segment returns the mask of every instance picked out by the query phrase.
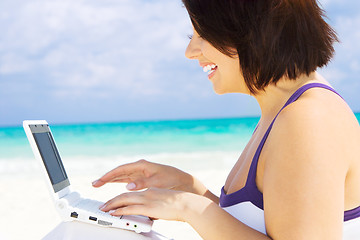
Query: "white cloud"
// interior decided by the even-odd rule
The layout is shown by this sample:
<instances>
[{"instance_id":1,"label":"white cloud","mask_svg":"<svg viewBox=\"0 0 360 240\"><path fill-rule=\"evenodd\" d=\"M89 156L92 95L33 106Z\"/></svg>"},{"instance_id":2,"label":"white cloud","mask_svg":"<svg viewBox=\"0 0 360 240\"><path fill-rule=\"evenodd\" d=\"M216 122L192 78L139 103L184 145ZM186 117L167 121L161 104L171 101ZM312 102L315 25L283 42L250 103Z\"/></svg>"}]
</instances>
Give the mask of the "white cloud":
<instances>
[{"instance_id":1,"label":"white cloud","mask_svg":"<svg viewBox=\"0 0 360 240\"><path fill-rule=\"evenodd\" d=\"M107 1L86 1L56 0L52 1L39 0L35 1L17 1L22 4L12 4L7 8L12 14L1 14L6 20L0 27L11 29L0 38L0 54L3 56L0 63L0 70L2 74L14 74L25 73L29 71L44 75L49 79L39 79L39 81L51 81L54 86L61 86L61 91L68 89L70 94L72 88L80 88L76 92L86 94L89 88L104 86L112 89L116 88L125 92L158 93L165 90L152 88L161 78L155 68L165 62L172 61L181 56L186 44L186 35L189 27L186 14L179 1L154 1L150 2L137 0Z\"/></svg>"},{"instance_id":2,"label":"white cloud","mask_svg":"<svg viewBox=\"0 0 360 240\"><path fill-rule=\"evenodd\" d=\"M332 67L328 67L330 68L327 68L320 70L321 75L328 81L332 83L333 85L337 86L344 82L345 81L348 75L338 68Z\"/></svg>"},{"instance_id":3,"label":"white cloud","mask_svg":"<svg viewBox=\"0 0 360 240\"><path fill-rule=\"evenodd\" d=\"M23 72L29 70L31 66L31 64L29 60L20 55L15 54L10 52L9 52L0 56L0 74L10 74L18 72Z\"/></svg>"},{"instance_id":4,"label":"white cloud","mask_svg":"<svg viewBox=\"0 0 360 240\"><path fill-rule=\"evenodd\" d=\"M116 115L113 110L120 105L139 117L142 111L152 113L148 106L157 106L161 109L167 109L161 114L165 116L178 116L182 114L179 109L187 113L199 116L224 116L230 112L234 116L233 98L228 96L217 96L213 93L211 84L195 62L185 59L184 52L188 41L187 36L192 31L186 11L182 6L181 0L68 0L1 0L0 5L0 27L2 31L0 38L0 115L6 109L10 109L5 116L13 115L23 120L23 112L28 112L34 102L41 100L51 109L64 107L70 117L72 113L91 103L91 111L103 112L105 120L111 115L114 119L121 119L122 114ZM336 46L337 54L332 64L321 72L345 94L355 108L360 110L360 101L358 93L360 53L360 32L357 28L360 24L360 1L353 0L345 2L338 0L320 0L324 7L342 42ZM247 100L238 105L246 112L238 112L254 114L253 103L248 106ZM75 115L91 116L93 112L75 113ZM54 111L41 106L37 112ZM69 119L72 123L82 119ZM218 113L212 111L217 106ZM0 119L0 124L6 120Z\"/></svg>"},{"instance_id":5,"label":"white cloud","mask_svg":"<svg viewBox=\"0 0 360 240\"><path fill-rule=\"evenodd\" d=\"M341 42L335 45L336 54L334 59L328 68L323 71L325 76L343 95L353 109L359 112L360 108L359 86L360 66L360 45L358 44L360 41L360 30L358 26L360 25L360 8L357 8L358 15L353 12L347 14L341 11L335 11L331 17L334 27L338 34L340 41ZM347 2L348 7L353 6L356 10L356 5L360 3L354 1ZM335 8L332 4L336 4L336 1L332 2L329 2L329 7Z\"/></svg>"},{"instance_id":6,"label":"white cloud","mask_svg":"<svg viewBox=\"0 0 360 240\"><path fill-rule=\"evenodd\" d=\"M337 31L341 41L338 48L339 53L345 56L352 57L359 57L360 50L360 46L356 43L360 43L360 30L358 26L359 26L360 22L360 16L352 17L342 16L340 16L335 19L335 28Z\"/></svg>"},{"instance_id":7,"label":"white cloud","mask_svg":"<svg viewBox=\"0 0 360 240\"><path fill-rule=\"evenodd\" d=\"M353 61L349 64L351 70L356 72L360 72L360 62L357 60Z\"/></svg>"}]
</instances>

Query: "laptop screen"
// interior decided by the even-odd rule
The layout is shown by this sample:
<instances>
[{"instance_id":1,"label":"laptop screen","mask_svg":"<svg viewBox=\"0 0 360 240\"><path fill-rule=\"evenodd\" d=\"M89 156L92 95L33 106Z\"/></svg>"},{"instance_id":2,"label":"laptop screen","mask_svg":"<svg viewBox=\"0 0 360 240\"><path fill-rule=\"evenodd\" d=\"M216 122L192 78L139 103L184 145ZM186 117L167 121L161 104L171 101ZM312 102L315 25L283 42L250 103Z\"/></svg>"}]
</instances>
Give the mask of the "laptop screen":
<instances>
[{"instance_id":1,"label":"laptop screen","mask_svg":"<svg viewBox=\"0 0 360 240\"><path fill-rule=\"evenodd\" d=\"M70 185L69 181L56 146L49 129L47 125L41 125L34 128L32 126L30 127L32 131L33 135L41 156L51 182L53 186L55 193L66 187Z\"/></svg>"}]
</instances>

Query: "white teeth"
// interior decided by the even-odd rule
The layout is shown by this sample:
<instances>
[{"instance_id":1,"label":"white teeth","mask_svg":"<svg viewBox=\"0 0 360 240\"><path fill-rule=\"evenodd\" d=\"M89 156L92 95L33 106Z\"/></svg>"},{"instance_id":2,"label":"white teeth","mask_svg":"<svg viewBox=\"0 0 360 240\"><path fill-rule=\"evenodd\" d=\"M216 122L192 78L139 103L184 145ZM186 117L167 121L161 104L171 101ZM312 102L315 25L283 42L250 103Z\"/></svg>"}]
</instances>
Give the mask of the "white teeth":
<instances>
[{"instance_id":1,"label":"white teeth","mask_svg":"<svg viewBox=\"0 0 360 240\"><path fill-rule=\"evenodd\" d=\"M211 69L210 65L206 65L208 66L204 66L203 69L204 72L208 72L210 69L211 71Z\"/></svg>"},{"instance_id":2,"label":"white teeth","mask_svg":"<svg viewBox=\"0 0 360 240\"><path fill-rule=\"evenodd\" d=\"M213 64L211 65L207 65L203 67L203 71L206 72L208 72L216 67L217 66Z\"/></svg>"}]
</instances>

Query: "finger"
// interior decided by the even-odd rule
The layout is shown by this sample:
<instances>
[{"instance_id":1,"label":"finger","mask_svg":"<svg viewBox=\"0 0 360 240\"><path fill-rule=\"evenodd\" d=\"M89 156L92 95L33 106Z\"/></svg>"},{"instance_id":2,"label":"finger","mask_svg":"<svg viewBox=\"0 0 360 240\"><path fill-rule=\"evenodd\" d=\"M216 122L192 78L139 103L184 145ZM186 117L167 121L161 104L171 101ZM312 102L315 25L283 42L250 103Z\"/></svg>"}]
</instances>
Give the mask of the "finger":
<instances>
[{"instance_id":1,"label":"finger","mask_svg":"<svg viewBox=\"0 0 360 240\"><path fill-rule=\"evenodd\" d=\"M104 182L100 179L93 181L92 184L93 187L100 187L104 185L106 183Z\"/></svg>"},{"instance_id":2,"label":"finger","mask_svg":"<svg viewBox=\"0 0 360 240\"><path fill-rule=\"evenodd\" d=\"M128 183L126 186L126 188L130 191L134 191L141 190L148 187L150 183L150 182L145 181L142 176L133 176L129 177L128 176L124 177L118 177L110 181L106 182L102 181L102 179L99 179L92 182L93 187L100 187L106 184L107 183L115 183L113 182L120 183Z\"/></svg>"},{"instance_id":3,"label":"finger","mask_svg":"<svg viewBox=\"0 0 360 240\"><path fill-rule=\"evenodd\" d=\"M162 188L163 183L164 185L163 179L160 178L156 175L154 175L147 178L143 177L145 176L139 177L134 177L134 180L132 181L127 182L126 188L130 191L136 191L145 189L150 187L161 188Z\"/></svg>"},{"instance_id":4,"label":"finger","mask_svg":"<svg viewBox=\"0 0 360 240\"><path fill-rule=\"evenodd\" d=\"M137 189L138 185L136 183L132 182L130 184L129 182L126 186L126 189L130 191L133 191Z\"/></svg>"},{"instance_id":5,"label":"finger","mask_svg":"<svg viewBox=\"0 0 360 240\"><path fill-rule=\"evenodd\" d=\"M100 208L101 211L108 212L108 211L127 206L132 205L139 205L143 204L144 200L142 192L137 192L133 193L129 192L130 193L125 193L118 196L108 201L102 206Z\"/></svg>"},{"instance_id":6,"label":"finger","mask_svg":"<svg viewBox=\"0 0 360 240\"><path fill-rule=\"evenodd\" d=\"M152 219L157 219L157 218L149 216L148 216L149 212L146 206L142 205L128 205L130 206L126 206L119 208L115 209L109 212L112 216L131 215L140 215L147 216L151 218Z\"/></svg>"},{"instance_id":7,"label":"finger","mask_svg":"<svg viewBox=\"0 0 360 240\"><path fill-rule=\"evenodd\" d=\"M131 177L127 176L121 176L119 177L118 177L106 182L102 180L102 178L99 179L92 182L93 187L100 187L106 184L107 183L129 183L133 181L138 177L134 176Z\"/></svg>"},{"instance_id":8,"label":"finger","mask_svg":"<svg viewBox=\"0 0 360 240\"><path fill-rule=\"evenodd\" d=\"M148 186L152 186L152 182L151 179L150 179L139 178L134 181L128 182L128 184L126 186L127 190L132 191L136 191L144 189L150 187Z\"/></svg>"},{"instance_id":9,"label":"finger","mask_svg":"<svg viewBox=\"0 0 360 240\"><path fill-rule=\"evenodd\" d=\"M100 180L105 183L109 182L118 181L122 181L132 175L143 175L144 170L145 166L148 162L144 160L141 160L136 162L123 165L120 166L110 171L101 177Z\"/></svg>"}]
</instances>

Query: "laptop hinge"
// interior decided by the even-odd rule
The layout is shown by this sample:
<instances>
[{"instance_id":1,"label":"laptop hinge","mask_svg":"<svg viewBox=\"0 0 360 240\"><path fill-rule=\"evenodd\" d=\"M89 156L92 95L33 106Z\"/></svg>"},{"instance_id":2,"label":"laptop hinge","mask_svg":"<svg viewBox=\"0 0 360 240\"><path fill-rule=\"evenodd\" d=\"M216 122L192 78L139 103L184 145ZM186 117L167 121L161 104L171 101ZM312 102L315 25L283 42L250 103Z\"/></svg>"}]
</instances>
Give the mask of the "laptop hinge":
<instances>
[{"instance_id":1,"label":"laptop hinge","mask_svg":"<svg viewBox=\"0 0 360 240\"><path fill-rule=\"evenodd\" d=\"M66 187L56 193L53 193L57 196L57 200L58 199L62 198L70 194L71 192L69 187Z\"/></svg>"},{"instance_id":2,"label":"laptop hinge","mask_svg":"<svg viewBox=\"0 0 360 240\"><path fill-rule=\"evenodd\" d=\"M70 193L65 196L61 198L61 200L65 200L67 201L69 205L71 205L76 202L79 201L80 197L80 194L77 192L72 192Z\"/></svg>"}]
</instances>

